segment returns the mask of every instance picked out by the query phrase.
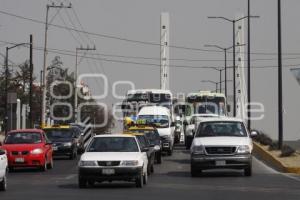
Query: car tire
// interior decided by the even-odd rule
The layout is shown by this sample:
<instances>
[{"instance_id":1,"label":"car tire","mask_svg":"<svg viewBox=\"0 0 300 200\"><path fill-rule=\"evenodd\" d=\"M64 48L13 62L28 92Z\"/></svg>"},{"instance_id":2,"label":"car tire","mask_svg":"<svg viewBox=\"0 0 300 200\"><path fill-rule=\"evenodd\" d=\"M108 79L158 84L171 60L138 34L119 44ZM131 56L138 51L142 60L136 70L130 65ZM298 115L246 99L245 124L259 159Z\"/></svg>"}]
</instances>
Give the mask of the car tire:
<instances>
[{"instance_id":1,"label":"car tire","mask_svg":"<svg viewBox=\"0 0 300 200\"><path fill-rule=\"evenodd\" d=\"M248 167L244 169L244 175L249 177L252 176L252 167L250 164Z\"/></svg>"},{"instance_id":2,"label":"car tire","mask_svg":"<svg viewBox=\"0 0 300 200\"><path fill-rule=\"evenodd\" d=\"M198 177L199 175L200 173L201 175L202 170L201 169L197 169L194 165L193 167L193 164L191 164L191 177Z\"/></svg>"},{"instance_id":3,"label":"car tire","mask_svg":"<svg viewBox=\"0 0 300 200\"><path fill-rule=\"evenodd\" d=\"M42 172L43 172L47 171L47 167L48 163L47 162L47 158L46 159L45 157L44 164L39 167Z\"/></svg>"},{"instance_id":4,"label":"car tire","mask_svg":"<svg viewBox=\"0 0 300 200\"><path fill-rule=\"evenodd\" d=\"M0 191L6 191L7 189L7 178L5 174L3 178L3 179L0 183Z\"/></svg>"},{"instance_id":5,"label":"car tire","mask_svg":"<svg viewBox=\"0 0 300 200\"><path fill-rule=\"evenodd\" d=\"M52 157L51 159L47 166L48 169L53 169L54 165L54 162Z\"/></svg>"},{"instance_id":6,"label":"car tire","mask_svg":"<svg viewBox=\"0 0 300 200\"><path fill-rule=\"evenodd\" d=\"M78 184L79 188L86 188L87 186L87 180L86 180L82 178L78 178Z\"/></svg>"},{"instance_id":7,"label":"car tire","mask_svg":"<svg viewBox=\"0 0 300 200\"><path fill-rule=\"evenodd\" d=\"M162 162L162 157L161 152L158 152L157 155L157 159L156 159L158 164L161 164Z\"/></svg>"},{"instance_id":8,"label":"car tire","mask_svg":"<svg viewBox=\"0 0 300 200\"><path fill-rule=\"evenodd\" d=\"M143 184L146 185L147 185L148 181L148 173L145 173L143 176Z\"/></svg>"},{"instance_id":9,"label":"car tire","mask_svg":"<svg viewBox=\"0 0 300 200\"><path fill-rule=\"evenodd\" d=\"M136 187L138 188L142 188L143 186L143 180L144 182L143 177L142 171L141 174L137 177L135 181L136 183Z\"/></svg>"},{"instance_id":10,"label":"car tire","mask_svg":"<svg viewBox=\"0 0 300 200\"><path fill-rule=\"evenodd\" d=\"M69 158L71 160L75 160L73 159L77 158L77 151L74 147L74 149L72 153Z\"/></svg>"}]
</instances>

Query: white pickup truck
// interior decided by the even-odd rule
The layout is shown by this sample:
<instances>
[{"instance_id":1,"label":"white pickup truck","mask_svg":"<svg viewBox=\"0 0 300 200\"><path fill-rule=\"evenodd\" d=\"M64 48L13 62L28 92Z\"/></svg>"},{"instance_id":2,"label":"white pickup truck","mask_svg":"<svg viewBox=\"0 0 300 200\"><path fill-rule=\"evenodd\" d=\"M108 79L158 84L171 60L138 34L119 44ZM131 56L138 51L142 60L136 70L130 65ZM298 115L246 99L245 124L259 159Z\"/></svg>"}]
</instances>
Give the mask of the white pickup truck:
<instances>
[{"instance_id":1,"label":"white pickup truck","mask_svg":"<svg viewBox=\"0 0 300 200\"><path fill-rule=\"evenodd\" d=\"M246 128L243 121L238 119L232 118L208 118L208 119L201 121L195 135L191 148L191 175L192 177L196 176L204 170L211 169L227 168L228 169L243 169L245 176L252 176L252 151L253 147L252 140L250 136L254 136L258 133L254 131L249 134Z\"/></svg>"}]
</instances>

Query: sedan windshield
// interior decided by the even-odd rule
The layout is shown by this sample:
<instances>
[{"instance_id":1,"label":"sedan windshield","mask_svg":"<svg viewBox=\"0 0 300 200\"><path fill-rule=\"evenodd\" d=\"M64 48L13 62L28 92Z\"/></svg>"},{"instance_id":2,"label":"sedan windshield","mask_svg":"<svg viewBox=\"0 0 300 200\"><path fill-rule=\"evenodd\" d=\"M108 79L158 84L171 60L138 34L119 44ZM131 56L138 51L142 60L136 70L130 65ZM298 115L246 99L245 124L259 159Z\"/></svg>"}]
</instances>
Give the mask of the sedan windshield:
<instances>
[{"instance_id":1,"label":"sedan windshield","mask_svg":"<svg viewBox=\"0 0 300 200\"><path fill-rule=\"evenodd\" d=\"M199 126L196 136L197 137L211 137L226 136L245 137L247 136L247 133L243 123L239 122L227 122L219 121L217 122L202 122Z\"/></svg>"},{"instance_id":2,"label":"sedan windshield","mask_svg":"<svg viewBox=\"0 0 300 200\"><path fill-rule=\"evenodd\" d=\"M132 137L95 137L89 146L87 150L87 152L139 152L139 149L136 140Z\"/></svg>"},{"instance_id":3,"label":"sedan windshield","mask_svg":"<svg viewBox=\"0 0 300 200\"><path fill-rule=\"evenodd\" d=\"M139 120L144 120L148 123L150 124L154 124L156 127L161 128L167 128L169 125L169 120L167 115L139 115Z\"/></svg>"},{"instance_id":4,"label":"sedan windshield","mask_svg":"<svg viewBox=\"0 0 300 200\"><path fill-rule=\"evenodd\" d=\"M4 142L6 144L37 144L42 142L42 138L40 133L22 132L18 133L8 133L8 134Z\"/></svg>"}]
</instances>

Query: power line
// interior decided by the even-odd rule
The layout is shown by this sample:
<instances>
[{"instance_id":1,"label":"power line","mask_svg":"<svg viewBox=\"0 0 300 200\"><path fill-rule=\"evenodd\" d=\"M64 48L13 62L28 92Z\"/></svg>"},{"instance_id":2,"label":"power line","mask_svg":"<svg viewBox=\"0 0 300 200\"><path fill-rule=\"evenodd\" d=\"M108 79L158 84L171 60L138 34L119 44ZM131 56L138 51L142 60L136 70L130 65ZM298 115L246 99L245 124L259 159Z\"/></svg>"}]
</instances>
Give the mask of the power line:
<instances>
[{"instance_id":1,"label":"power line","mask_svg":"<svg viewBox=\"0 0 300 200\"><path fill-rule=\"evenodd\" d=\"M52 26L58 28L70 30L83 33L86 34L100 37L112 39L119 40L127 42L135 43L139 44L157 46L161 46L161 44L153 42L137 40L126 38L115 36L104 34L90 32L82 30L78 30L78 29L51 23L47 25ZM0 9L0 13L6 15L17 18L41 24L46 24L43 21L23 16L8 12L1 10ZM175 45L169 45L170 48L182 49L187 50L199 51L206 52L215 52L219 53L223 51L217 50L213 50L198 48L190 47ZM251 52L251 54L256 55L277 55L277 53L257 52ZM283 55L300 55L300 53L286 53ZM245 54L247 52L240 52ZM229 52L227 53L231 53L233 52Z\"/></svg>"}]
</instances>

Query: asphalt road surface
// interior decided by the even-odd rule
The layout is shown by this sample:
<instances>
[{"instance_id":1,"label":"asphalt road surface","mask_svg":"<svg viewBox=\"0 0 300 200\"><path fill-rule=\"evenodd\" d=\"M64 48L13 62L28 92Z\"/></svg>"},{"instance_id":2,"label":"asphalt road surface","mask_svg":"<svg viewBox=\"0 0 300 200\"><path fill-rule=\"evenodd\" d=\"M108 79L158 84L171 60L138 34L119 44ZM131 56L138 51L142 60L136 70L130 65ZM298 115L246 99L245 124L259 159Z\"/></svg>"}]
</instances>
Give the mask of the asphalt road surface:
<instances>
[{"instance_id":1,"label":"asphalt road surface","mask_svg":"<svg viewBox=\"0 0 300 200\"><path fill-rule=\"evenodd\" d=\"M300 199L300 177L292 175L279 173L269 168L259 161L255 159L253 161L254 173L252 177L244 177L241 171L220 170L216 171L207 171L200 177L194 178L190 177L189 152L182 147L176 147L174 154L170 157L164 157L162 165L156 165L154 174L149 177L148 185L141 189L136 188L134 184L128 183L105 183L96 185L92 188L84 189L79 189L77 185L77 161L65 160L64 159L56 160L54 169L46 172L41 172L33 170L21 170L9 174L8 179L8 190L5 192L0 192L0 200L15 200L19 199L26 200L46 200L50 199L57 200L80 200L105 199L109 200L120 199L141 200L152 199L189 200L187 199L219 200L233 199L254 200L262 199L267 200L285 200Z\"/></svg>"}]
</instances>

